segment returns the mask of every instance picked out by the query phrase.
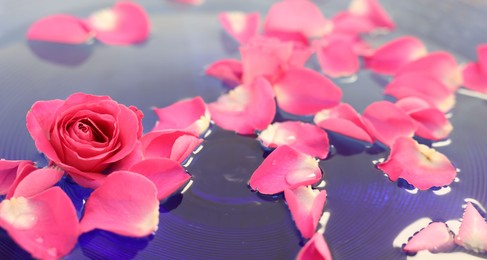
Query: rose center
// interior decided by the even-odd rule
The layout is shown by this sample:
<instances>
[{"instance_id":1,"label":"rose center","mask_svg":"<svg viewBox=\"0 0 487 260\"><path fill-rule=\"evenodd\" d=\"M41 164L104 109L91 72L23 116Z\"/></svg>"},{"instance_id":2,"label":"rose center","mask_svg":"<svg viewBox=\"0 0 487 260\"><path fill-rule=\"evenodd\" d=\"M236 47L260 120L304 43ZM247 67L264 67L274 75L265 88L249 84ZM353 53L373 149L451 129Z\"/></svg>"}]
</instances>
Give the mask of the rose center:
<instances>
[{"instance_id":1,"label":"rose center","mask_svg":"<svg viewBox=\"0 0 487 260\"><path fill-rule=\"evenodd\" d=\"M104 142L107 140L97 127L93 125L93 124L90 120L84 119L78 121L74 128L75 128L74 131L77 136L82 140L100 142Z\"/></svg>"}]
</instances>

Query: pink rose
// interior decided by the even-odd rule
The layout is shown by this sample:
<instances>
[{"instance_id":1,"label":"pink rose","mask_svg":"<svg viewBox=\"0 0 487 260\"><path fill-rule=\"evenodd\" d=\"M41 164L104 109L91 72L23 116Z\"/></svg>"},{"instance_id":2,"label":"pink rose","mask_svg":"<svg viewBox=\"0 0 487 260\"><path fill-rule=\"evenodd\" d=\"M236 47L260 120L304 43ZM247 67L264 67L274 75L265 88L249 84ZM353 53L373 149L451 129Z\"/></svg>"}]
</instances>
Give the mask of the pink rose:
<instances>
[{"instance_id":1,"label":"pink rose","mask_svg":"<svg viewBox=\"0 0 487 260\"><path fill-rule=\"evenodd\" d=\"M102 184L106 176L106 170L112 165L123 159L132 152L142 133L142 112L134 107L127 107L116 102L107 96L98 96L80 93L75 93L64 100L38 101L33 105L26 118L28 129L35 142L36 147L54 164L65 170L79 184L86 187L95 188Z\"/></svg>"}]
</instances>

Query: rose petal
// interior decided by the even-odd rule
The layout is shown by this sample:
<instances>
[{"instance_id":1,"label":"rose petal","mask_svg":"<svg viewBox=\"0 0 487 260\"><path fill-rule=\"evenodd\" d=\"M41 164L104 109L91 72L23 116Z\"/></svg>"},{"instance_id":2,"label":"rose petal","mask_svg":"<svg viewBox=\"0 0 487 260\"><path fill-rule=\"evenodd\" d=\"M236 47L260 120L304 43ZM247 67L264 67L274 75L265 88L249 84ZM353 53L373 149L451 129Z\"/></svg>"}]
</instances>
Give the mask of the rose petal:
<instances>
[{"instance_id":1,"label":"rose petal","mask_svg":"<svg viewBox=\"0 0 487 260\"><path fill-rule=\"evenodd\" d=\"M358 71L359 67L359 63L358 56L354 52L353 46L354 42L352 42L348 39L339 37L335 37L328 39L324 46L323 46L317 50L317 57L321 67L322 71L327 75L331 77L345 77L354 75Z\"/></svg>"},{"instance_id":2,"label":"rose petal","mask_svg":"<svg viewBox=\"0 0 487 260\"><path fill-rule=\"evenodd\" d=\"M64 175L64 171L58 168L45 168L41 169L37 169L33 171L29 172L20 173L19 177L9 191L6 198L8 199L12 197L30 197L42 192L55 185Z\"/></svg>"},{"instance_id":3,"label":"rose petal","mask_svg":"<svg viewBox=\"0 0 487 260\"><path fill-rule=\"evenodd\" d=\"M88 42L93 36L88 26L80 18L68 15L60 14L56 15L48 16L37 21L30 26L26 36L28 40L35 40L63 43L74 44L79 44Z\"/></svg>"},{"instance_id":4,"label":"rose petal","mask_svg":"<svg viewBox=\"0 0 487 260\"><path fill-rule=\"evenodd\" d=\"M142 137L141 141L143 158L166 158L174 160L181 163L200 145L203 140L188 133L183 131L176 130L174 131L160 131L150 132Z\"/></svg>"},{"instance_id":5,"label":"rose petal","mask_svg":"<svg viewBox=\"0 0 487 260\"><path fill-rule=\"evenodd\" d=\"M130 168L131 172L139 173L143 175L153 182L157 188L158 192L157 196L158 200L162 200L166 198L177 190L191 178L191 177L178 162L169 159L159 158L154 158L150 159L147 159L140 162Z\"/></svg>"},{"instance_id":6,"label":"rose petal","mask_svg":"<svg viewBox=\"0 0 487 260\"><path fill-rule=\"evenodd\" d=\"M274 148L285 144L290 146L299 151L314 157L317 157L323 159L327 157L329 150L329 141L326 132L314 125L297 121L287 121L282 123L277 122L271 125L259 134L258 138L265 147Z\"/></svg>"},{"instance_id":7,"label":"rose petal","mask_svg":"<svg viewBox=\"0 0 487 260\"><path fill-rule=\"evenodd\" d=\"M134 237L141 237L146 236L154 232L157 227L159 219L159 202L157 199L157 190L154 184L147 178L137 173L122 171L112 172L107 178L105 182L92 193L86 203L83 217L80 223L80 227L82 234L97 228L112 232L120 235Z\"/></svg>"},{"instance_id":8,"label":"rose petal","mask_svg":"<svg viewBox=\"0 0 487 260\"><path fill-rule=\"evenodd\" d=\"M322 260L332 260L332 256L330 252L329 248L323 236L323 234L319 233L315 233L311 239L305 244L298 254L296 260L307 260L311 259Z\"/></svg>"},{"instance_id":9,"label":"rose petal","mask_svg":"<svg viewBox=\"0 0 487 260\"><path fill-rule=\"evenodd\" d=\"M183 4L194 5L200 5L204 3L206 1L204 0L170 0L172 1Z\"/></svg>"},{"instance_id":10,"label":"rose petal","mask_svg":"<svg viewBox=\"0 0 487 260\"><path fill-rule=\"evenodd\" d=\"M429 147L418 143L411 138L405 137L398 137L395 141L391 148L391 153L386 161L377 165L378 168L386 173L391 181L396 181L400 178L404 179L410 184L421 190L448 185L453 181L456 176L456 169L446 156Z\"/></svg>"},{"instance_id":11,"label":"rose petal","mask_svg":"<svg viewBox=\"0 0 487 260\"><path fill-rule=\"evenodd\" d=\"M469 63L463 68L462 72L463 80L463 86L466 88L482 93L487 94L487 72L484 72L481 67L478 63Z\"/></svg>"},{"instance_id":12,"label":"rose petal","mask_svg":"<svg viewBox=\"0 0 487 260\"><path fill-rule=\"evenodd\" d=\"M218 100L208 105L212 118L217 125L226 130L232 130L240 134L253 134L257 130L263 130L271 123L275 116L276 108L272 87L269 82L262 78L256 78L250 85L242 85L219 97Z\"/></svg>"},{"instance_id":13,"label":"rose petal","mask_svg":"<svg viewBox=\"0 0 487 260\"><path fill-rule=\"evenodd\" d=\"M135 2L127 1L119 1L110 9L106 9L93 13L90 17L87 22L95 33L96 38L102 42L109 45L127 45L137 43L144 41L148 38L150 31L150 23L148 17L148 15L143 7Z\"/></svg>"},{"instance_id":14,"label":"rose petal","mask_svg":"<svg viewBox=\"0 0 487 260\"><path fill-rule=\"evenodd\" d=\"M154 111L158 117L158 121L152 131L169 130L181 130L192 134L196 136L199 136L208 129L210 122L210 114L204 101L200 96L189 99L186 99L172 104L172 105L162 108L155 108Z\"/></svg>"},{"instance_id":15,"label":"rose petal","mask_svg":"<svg viewBox=\"0 0 487 260\"><path fill-rule=\"evenodd\" d=\"M332 19L333 27L333 32L345 33L347 34L356 35L362 33L366 33L371 32L376 29L377 29L371 20L367 17L354 14L348 11L338 12Z\"/></svg>"},{"instance_id":16,"label":"rose petal","mask_svg":"<svg viewBox=\"0 0 487 260\"><path fill-rule=\"evenodd\" d=\"M77 242L79 231L78 221L75 209L69 197L58 187L53 187L30 198L19 197L3 200L0 204L0 226L7 231L9 235L15 242L32 255L32 257L42 259L58 259L68 254L74 247Z\"/></svg>"},{"instance_id":17,"label":"rose petal","mask_svg":"<svg viewBox=\"0 0 487 260\"><path fill-rule=\"evenodd\" d=\"M260 14L256 12L245 14L247 13L239 12L224 12L219 14L219 19L221 24L227 33L230 35L240 43L243 44L258 33L260 17Z\"/></svg>"},{"instance_id":18,"label":"rose petal","mask_svg":"<svg viewBox=\"0 0 487 260\"><path fill-rule=\"evenodd\" d=\"M412 253L424 250L427 250L431 252L444 252L454 247L455 243L454 242L453 234L448 228L445 223L439 222L435 222L430 224L426 227L413 236L407 243L403 249L404 251Z\"/></svg>"},{"instance_id":19,"label":"rose petal","mask_svg":"<svg viewBox=\"0 0 487 260\"><path fill-rule=\"evenodd\" d=\"M7 194L12 187L18 179L18 175L25 175L20 173L25 172L29 173L36 169L32 161L24 160L8 160L0 159L0 195Z\"/></svg>"},{"instance_id":20,"label":"rose petal","mask_svg":"<svg viewBox=\"0 0 487 260\"><path fill-rule=\"evenodd\" d=\"M478 253L482 253L487 252L487 224L484 218L480 214L474 206L469 202L468 202L464 212L462 222L460 226L457 236L455 238L455 243L467 249Z\"/></svg>"},{"instance_id":21,"label":"rose petal","mask_svg":"<svg viewBox=\"0 0 487 260\"><path fill-rule=\"evenodd\" d=\"M367 57L364 57L365 67L379 74L394 74L404 65L425 55L427 52L426 48L420 40L411 36L405 36L393 40L381 46L371 55Z\"/></svg>"},{"instance_id":22,"label":"rose petal","mask_svg":"<svg viewBox=\"0 0 487 260\"><path fill-rule=\"evenodd\" d=\"M232 59L223 59L209 65L205 71L206 75L214 77L221 80L226 84L232 87L239 86L242 82L242 78L243 70L241 61Z\"/></svg>"},{"instance_id":23,"label":"rose petal","mask_svg":"<svg viewBox=\"0 0 487 260\"><path fill-rule=\"evenodd\" d=\"M478 63L481 69L484 74L487 74L487 43L485 43L478 46L477 47Z\"/></svg>"},{"instance_id":24,"label":"rose petal","mask_svg":"<svg viewBox=\"0 0 487 260\"><path fill-rule=\"evenodd\" d=\"M380 142L387 146L391 146L396 138L403 136L411 138L416 130L416 126L413 120L408 115L393 104L387 101L378 101L367 106L363 113L363 119L369 133Z\"/></svg>"},{"instance_id":25,"label":"rose petal","mask_svg":"<svg viewBox=\"0 0 487 260\"><path fill-rule=\"evenodd\" d=\"M286 145L283 145L276 148L262 163L254 172L251 177L249 183L251 188L263 194L274 194L282 192L287 188L292 189L299 186L310 185L320 180L322 176L318 163L314 158L298 151L291 147Z\"/></svg>"},{"instance_id":26,"label":"rose petal","mask_svg":"<svg viewBox=\"0 0 487 260\"><path fill-rule=\"evenodd\" d=\"M395 29L395 24L390 17L377 0L353 0L350 4L348 10L351 14L361 17L366 18L370 23L374 25L368 32L379 29L383 30L387 30L389 31Z\"/></svg>"},{"instance_id":27,"label":"rose petal","mask_svg":"<svg viewBox=\"0 0 487 260\"><path fill-rule=\"evenodd\" d=\"M294 68L285 72L274 84L274 88L278 105L283 111L293 114L300 115L311 115L316 113L323 109L332 107L339 104L342 96L342 92L340 88L336 86L333 82L321 74L310 69L306 68Z\"/></svg>"},{"instance_id":28,"label":"rose petal","mask_svg":"<svg viewBox=\"0 0 487 260\"><path fill-rule=\"evenodd\" d=\"M326 200L326 191L324 190L320 191L314 190L309 186L301 186L295 189L285 189L284 192L285 199L298 229L304 238L311 238L315 233L318 223L323 212L323 210Z\"/></svg>"}]
</instances>

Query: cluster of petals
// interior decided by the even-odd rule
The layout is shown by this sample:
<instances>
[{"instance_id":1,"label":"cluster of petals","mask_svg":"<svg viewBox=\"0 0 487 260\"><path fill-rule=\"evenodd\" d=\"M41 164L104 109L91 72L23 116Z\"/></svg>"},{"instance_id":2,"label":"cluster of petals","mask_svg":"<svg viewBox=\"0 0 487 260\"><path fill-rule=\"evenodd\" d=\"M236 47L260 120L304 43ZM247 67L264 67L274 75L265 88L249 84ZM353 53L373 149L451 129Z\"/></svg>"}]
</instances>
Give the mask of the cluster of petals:
<instances>
[{"instance_id":1,"label":"cluster of petals","mask_svg":"<svg viewBox=\"0 0 487 260\"><path fill-rule=\"evenodd\" d=\"M465 65L462 72L464 87L482 93L487 93L487 44L483 43L477 47L477 52L478 58L477 62L471 62Z\"/></svg>"}]
</instances>

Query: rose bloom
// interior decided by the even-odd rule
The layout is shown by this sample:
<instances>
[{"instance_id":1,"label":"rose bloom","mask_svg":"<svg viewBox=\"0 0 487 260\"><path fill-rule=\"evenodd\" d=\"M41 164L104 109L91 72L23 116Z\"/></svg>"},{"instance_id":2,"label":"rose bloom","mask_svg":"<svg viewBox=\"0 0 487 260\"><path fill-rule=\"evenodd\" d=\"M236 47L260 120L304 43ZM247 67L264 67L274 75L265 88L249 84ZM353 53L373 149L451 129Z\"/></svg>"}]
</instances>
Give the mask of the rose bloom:
<instances>
[{"instance_id":1,"label":"rose bloom","mask_svg":"<svg viewBox=\"0 0 487 260\"><path fill-rule=\"evenodd\" d=\"M98 96L80 93L76 93L63 100L37 101L27 114L27 128L35 142L37 149L44 153L51 162L65 170L78 184L86 187L95 188L102 184L106 177L106 173L109 168L129 155L134 149L142 133L142 112L134 107L127 107L118 103L107 96Z\"/></svg>"}]
</instances>

